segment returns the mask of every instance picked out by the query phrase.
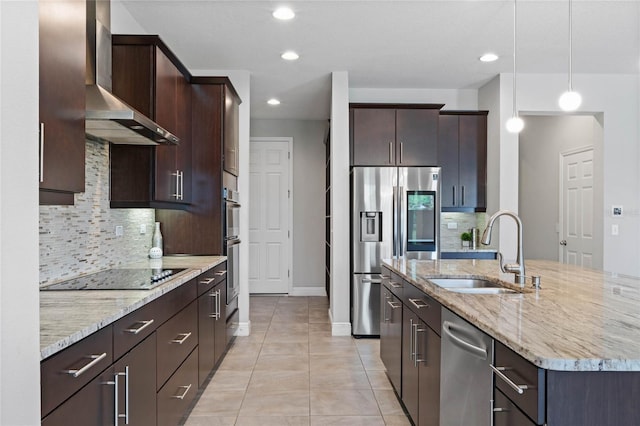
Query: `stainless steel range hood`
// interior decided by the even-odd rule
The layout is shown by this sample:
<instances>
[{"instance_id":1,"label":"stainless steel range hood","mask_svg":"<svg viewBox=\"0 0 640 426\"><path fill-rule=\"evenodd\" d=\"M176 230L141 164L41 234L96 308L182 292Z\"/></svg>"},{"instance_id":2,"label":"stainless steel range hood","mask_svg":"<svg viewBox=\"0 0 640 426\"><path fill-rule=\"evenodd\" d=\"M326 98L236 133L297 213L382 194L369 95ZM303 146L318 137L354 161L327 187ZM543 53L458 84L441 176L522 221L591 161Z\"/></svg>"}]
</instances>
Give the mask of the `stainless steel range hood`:
<instances>
[{"instance_id":1,"label":"stainless steel range hood","mask_svg":"<svg viewBox=\"0 0 640 426\"><path fill-rule=\"evenodd\" d=\"M112 94L112 82L111 78L112 64L110 20L111 20L110 0L87 0L87 59L86 82L86 134L91 139L110 142L116 144L143 145L178 144L180 139Z\"/></svg>"}]
</instances>

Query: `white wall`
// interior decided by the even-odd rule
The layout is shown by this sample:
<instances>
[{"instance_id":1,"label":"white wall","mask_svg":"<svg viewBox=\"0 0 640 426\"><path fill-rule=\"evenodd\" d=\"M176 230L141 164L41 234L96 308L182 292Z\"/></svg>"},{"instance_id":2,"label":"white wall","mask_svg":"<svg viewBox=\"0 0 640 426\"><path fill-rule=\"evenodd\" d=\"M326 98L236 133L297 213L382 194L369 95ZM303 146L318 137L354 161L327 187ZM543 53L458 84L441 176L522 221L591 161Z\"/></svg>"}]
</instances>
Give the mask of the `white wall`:
<instances>
[{"instance_id":1,"label":"white wall","mask_svg":"<svg viewBox=\"0 0 640 426\"><path fill-rule=\"evenodd\" d=\"M332 324L332 335L350 335L351 331L350 320L350 264L349 249L350 231L349 220L350 216L349 205L349 117L348 109L349 95L348 73L344 71L332 73L331 125L330 136L331 158L331 180L332 184L331 197L331 252L330 267L331 271L330 294L330 307L329 312Z\"/></svg>"},{"instance_id":2,"label":"white wall","mask_svg":"<svg viewBox=\"0 0 640 426\"><path fill-rule=\"evenodd\" d=\"M292 163L293 167L293 228L292 232L293 252L292 277L293 294L324 294L325 243L324 228L318 225L324 223L325 215L325 148L324 141L328 125L327 121L311 120L251 120L251 137L293 137ZM308 287L316 288L313 292Z\"/></svg>"},{"instance_id":3,"label":"white wall","mask_svg":"<svg viewBox=\"0 0 640 426\"><path fill-rule=\"evenodd\" d=\"M125 7L120 0L111 0L111 30L112 34L147 34L143 27L137 22Z\"/></svg>"},{"instance_id":4,"label":"white wall","mask_svg":"<svg viewBox=\"0 0 640 426\"><path fill-rule=\"evenodd\" d=\"M437 89L429 89L413 88L409 89L391 88L378 89L366 88L350 88L349 93L349 102L354 103L424 103L445 104L442 110L474 110L478 109L478 91L469 89L465 90Z\"/></svg>"},{"instance_id":5,"label":"white wall","mask_svg":"<svg viewBox=\"0 0 640 426\"><path fill-rule=\"evenodd\" d=\"M35 425L40 424L39 335L38 250L38 110L38 1L0 2L0 425Z\"/></svg>"},{"instance_id":6,"label":"white wall","mask_svg":"<svg viewBox=\"0 0 640 426\"><path fill-rule=\"evenodd\" d=\"M604 249L603 268L608 271L640 276L639 249L640 222L638 165L640 156L638 139L638 103L639 87L637 75L589 75L579 74L574 76L574 88L582 93L583 104L579 112L602 113L604 128L603 136L604 158ZM489 121L489 132L501 135L498 140L490 140L489 152L500 152L499 159L500 191L499 207L517 211L518 189L518 138L504 130L504 123L512 114L512 75L504 74L499 77L500 122ZM518 75L517 104L521 115L544 113L560 113L556 100L566 88L566 74L524 74ZM494 80L480 90L479 103L481 107L496 97L497 86ZM500 247L511 249L515 243L514 229L501 226ZM624 205L625 216L614 221L609 212L611 205ZM619 225L621 235L611 236L609 230L614 222ZM495 182L495 171L489 169L489 185ZM488 208L488 213L496 211Z\"/></svg>"},{"instance_id":7,"label":"white wall","mask_svg":"<svg viewBox=\"0 0 640 426\"><path fill-rule=\"evenodd\" d=\"M601 133L597 131L600 123L592 116L536 116L528 115L523 117L526 121L527 125L520 135L519 148L519 215L523 222L524 253L527 258L555 260L559 259L559 225L561 219L559 215L559 193L561 189L559 181L560 153L574 149L589 146L594 147L594 193L595 223L601 224L603 208L602 203L602 144L598 137ZM602 269L602 225L594 231L594 251L593 268Z\"/></svg>"}]
</instances>

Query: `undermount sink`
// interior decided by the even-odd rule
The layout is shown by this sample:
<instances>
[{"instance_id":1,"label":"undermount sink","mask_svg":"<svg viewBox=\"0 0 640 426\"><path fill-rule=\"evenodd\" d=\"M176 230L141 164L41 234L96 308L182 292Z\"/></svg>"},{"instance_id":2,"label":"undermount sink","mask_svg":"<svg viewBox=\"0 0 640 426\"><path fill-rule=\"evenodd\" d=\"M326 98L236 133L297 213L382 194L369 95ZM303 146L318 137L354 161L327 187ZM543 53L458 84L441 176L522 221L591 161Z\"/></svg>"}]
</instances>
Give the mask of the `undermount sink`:
<instances>
[{"instance_id":1,"label":"undermount sink","mask_svg":"<svg viewBox=\"0 0 640 426\"><path fill-rule=\"evenodd\" d=\"M460 293L473 294L502 294L519 293L515 290L504 287L495 282L483 279L471 278L440 278L438 279L429 279L430 282L449 291Z\"/></svg>"}]
</instances>

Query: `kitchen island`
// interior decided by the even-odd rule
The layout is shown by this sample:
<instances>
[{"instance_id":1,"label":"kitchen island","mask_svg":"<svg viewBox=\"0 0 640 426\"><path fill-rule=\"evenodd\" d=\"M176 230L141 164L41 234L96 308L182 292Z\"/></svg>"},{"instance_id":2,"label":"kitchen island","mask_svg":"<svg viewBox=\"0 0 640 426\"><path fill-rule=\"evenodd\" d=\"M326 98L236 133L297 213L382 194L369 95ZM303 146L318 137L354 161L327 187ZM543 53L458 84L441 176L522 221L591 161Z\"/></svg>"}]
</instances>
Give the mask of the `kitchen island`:
<instances>
[{"instance_id":1,"label":"kitchen island","mask_svg":"<svg viewBox=\"0 0 640 426\"><path fill-rule=\"evenodd\" d=\"M400 278L406 295L408 285L419 290L428 298L466 320L495 340L495 363L507 361L507 354L512 363L500 370L516 380L509 386L496 374L494 398L502 404L511 404L508 409L498 408L502 414L495 417L495 424L595 425L640 425L640 409L637 403L640 397L640 279L546 261L526 260L527 276L541 276L541 289L532 288L529 279L523 290L514 281L513 274L501 273L496 260L385 260L383 265ZM472 294L456 293L433 284L430 278L476 278L487 279L521 292L498 294ZM526 381L516 367L519 361L531 374ZM521 423L512 417L504 423L500 421L517 412L525 420ZM495 415L498 402L492 402ZM523 385L519 392L511 392L519 386Z\"/></svg>"}]
</instances>

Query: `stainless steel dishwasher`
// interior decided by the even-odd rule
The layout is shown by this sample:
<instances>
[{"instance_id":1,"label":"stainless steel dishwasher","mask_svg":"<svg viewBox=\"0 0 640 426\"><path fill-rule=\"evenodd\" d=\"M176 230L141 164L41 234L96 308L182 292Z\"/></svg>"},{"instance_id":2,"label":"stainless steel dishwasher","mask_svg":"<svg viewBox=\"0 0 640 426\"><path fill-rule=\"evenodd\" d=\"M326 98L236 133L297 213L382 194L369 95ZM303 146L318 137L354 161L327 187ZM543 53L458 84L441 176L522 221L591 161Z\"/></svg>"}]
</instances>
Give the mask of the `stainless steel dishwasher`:
<instances>
[{"instance_id":1,"label":"stainless steel dishwasher","mask_svg":"<svg viewBox=\"0 0 640 426\"><path fill-rule=\"evenodd\" d=\"M442 308L441 375L440 424L448 426L491 426L493 377L490 365L493 359L493 339L475 327L446 308Z\"/></svg>"}]
</instances>

